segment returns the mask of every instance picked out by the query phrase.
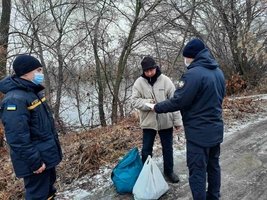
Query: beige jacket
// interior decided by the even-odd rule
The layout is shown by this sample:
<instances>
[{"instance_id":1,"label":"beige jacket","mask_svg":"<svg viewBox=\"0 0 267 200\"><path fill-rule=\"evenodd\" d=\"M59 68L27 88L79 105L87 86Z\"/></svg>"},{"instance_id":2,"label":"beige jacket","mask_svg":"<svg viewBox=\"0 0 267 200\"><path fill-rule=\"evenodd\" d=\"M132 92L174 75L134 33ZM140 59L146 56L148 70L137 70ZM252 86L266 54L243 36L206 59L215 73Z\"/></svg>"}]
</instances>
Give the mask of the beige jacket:
<instances>
[{"instance_id":1,"label":"beige jacket","mask_svg":"<svg viewBox=\"0 0 267 200\"><path fill-rule=\"evenodd\" d=\"M182 124L181 115L179 111L178 112L158 114L153 111L144 104L147 103L157 103L163 101L172 97L175 90L175 86L169 78L162 73L157 79L157 80L152 87L145 78L139 77L135 82L133 86L132 93L132 103L133 107L139 110L140 116L140 125L142 129L150 129L159 130L166 129L170 128L174 126L181 126Z\"/></svg>"}]
</instances>

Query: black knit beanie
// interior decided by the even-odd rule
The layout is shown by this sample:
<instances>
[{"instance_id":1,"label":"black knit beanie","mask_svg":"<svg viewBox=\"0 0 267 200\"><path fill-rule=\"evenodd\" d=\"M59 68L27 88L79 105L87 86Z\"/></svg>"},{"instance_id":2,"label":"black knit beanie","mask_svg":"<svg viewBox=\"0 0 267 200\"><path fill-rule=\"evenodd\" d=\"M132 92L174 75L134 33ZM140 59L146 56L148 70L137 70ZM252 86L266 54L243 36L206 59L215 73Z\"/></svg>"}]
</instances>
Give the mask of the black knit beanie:
<instances>
[{"instance_id":1,"label":"black knit beanie","mask_svg":"<svg viewBox=\"0 0 267 200\"><path fill-rule=\"evenodd\" d=\"M20 55L16 57L13 63L13 70L14 70L16 75L19 77L38 68L38 67L42 67L41 63L34 57L29 55Z\"/></svg>"},{"instance_id":2,"label":"black knit beanie","mask_svg":"<svg viewBox=\"0 0 267 200\"><path fill-rule=\"evenodd\" d=\"M149 69L157 68L157 65L155 61L152 57L148 56L146 56L146 58L145 56L141 62L141 64L143 71L145 71Z\"/></svg>"},{"instance_id":3,"label":"black knit beanie","mask_svg":"<svg viewBox=\"0 0 267 200\"><path fill-rule=\"evenodd\" d=\"M201 51L206 48L204 43L199 39L195 38L188 42L184 48L183 52L183 56L189 58L195 58L197 54Z\"/></svg>"}]
</instances>

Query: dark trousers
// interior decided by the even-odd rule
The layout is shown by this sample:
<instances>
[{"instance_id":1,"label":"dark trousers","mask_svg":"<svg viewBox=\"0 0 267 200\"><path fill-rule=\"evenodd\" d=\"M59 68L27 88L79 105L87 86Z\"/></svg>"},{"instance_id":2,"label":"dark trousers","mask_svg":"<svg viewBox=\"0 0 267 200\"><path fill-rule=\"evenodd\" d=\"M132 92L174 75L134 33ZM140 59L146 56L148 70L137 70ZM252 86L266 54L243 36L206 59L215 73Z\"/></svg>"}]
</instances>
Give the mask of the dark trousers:
<instances>
[{"instance_id":1,"label":"dark trousers","mask_svg":"<svg viewBox=\"0 0 267 200\"><path fill-rule=\"evenodd\" d=\"M160 130L158 131L160 138L160 142L161 140L164 168L164 173L167 174L171 174L173 171L173 128L169 128L169 129ZM157 134L157 131L152 129L143 129L143 140L142 155L142 159L143 163L145 162L148 156L149 155L153 156L152 152L153 150L153 146L156 134Z\"/></svg>"},{"instance_id":2,"label":"dark trousers","mask_svg":"<svg viewBox=\"0 0 267 200\"><path fill-rule=\"evenodd\" d=\"M24 177L24 182L26 193L26 200L46 200L51 196L56 193L56 188L55 190L54 184L56 180L56 172L55 168L53 168L46 170L39 174L34 174L30 176Z\"/></svg>"},{"instance_id":3,"label":"dark trousers","mask_svg":"<svg viewBox=\"0 0 267 200\"><path fill-rule=\"evenodd\" d=\"M221 176L221 171L219 163L220 149L220 144L212 147L201 147L193 143L187 141L187 164L189 171L189 182L192 194L194 200L218 200L220 196ZM206 192L206 180L208 183L208 187Z\"/></svg>"}]
</instances>

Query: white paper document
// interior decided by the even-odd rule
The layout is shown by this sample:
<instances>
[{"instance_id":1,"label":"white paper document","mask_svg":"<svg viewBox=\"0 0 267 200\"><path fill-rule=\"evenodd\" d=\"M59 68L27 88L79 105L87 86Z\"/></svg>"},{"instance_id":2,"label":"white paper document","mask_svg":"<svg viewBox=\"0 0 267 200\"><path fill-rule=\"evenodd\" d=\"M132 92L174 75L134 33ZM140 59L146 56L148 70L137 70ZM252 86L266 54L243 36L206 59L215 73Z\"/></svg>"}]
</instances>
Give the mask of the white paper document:
<instances>
[{"instance_id":1,"label":"white paper document","mask_svg":"<svg viewBox=\"0 0 267 200\"><path fill-rule=\"evenodd\" d=\"M155 104L150 103L146 103L144 104L153 110L155 105Z\"/></svg>"}]
</instances>

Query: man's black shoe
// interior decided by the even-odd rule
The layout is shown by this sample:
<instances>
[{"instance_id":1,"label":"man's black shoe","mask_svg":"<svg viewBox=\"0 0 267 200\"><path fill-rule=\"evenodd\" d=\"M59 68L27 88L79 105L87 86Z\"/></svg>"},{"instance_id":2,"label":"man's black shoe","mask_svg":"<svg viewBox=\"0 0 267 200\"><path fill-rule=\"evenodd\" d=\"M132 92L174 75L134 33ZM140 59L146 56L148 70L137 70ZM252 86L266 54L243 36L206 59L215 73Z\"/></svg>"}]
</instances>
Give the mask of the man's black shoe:
<instances>
[{"instance_id":1,"label":"man's black shoe","mask_svg":"<svg viewBox=\"0 0 267 200\"><path fill-rule=\"evenodd\" d=\"M164 174L168 181L172 183L178 183L180 180L178 176L179 175L174 174L176 173L166 174L167 173Z\"/></svg>"}]
</instances>

